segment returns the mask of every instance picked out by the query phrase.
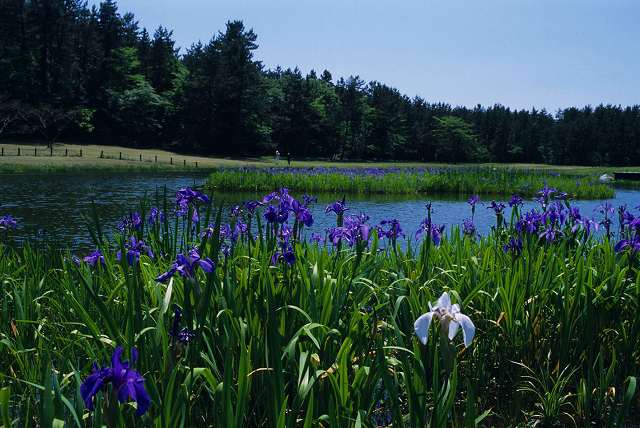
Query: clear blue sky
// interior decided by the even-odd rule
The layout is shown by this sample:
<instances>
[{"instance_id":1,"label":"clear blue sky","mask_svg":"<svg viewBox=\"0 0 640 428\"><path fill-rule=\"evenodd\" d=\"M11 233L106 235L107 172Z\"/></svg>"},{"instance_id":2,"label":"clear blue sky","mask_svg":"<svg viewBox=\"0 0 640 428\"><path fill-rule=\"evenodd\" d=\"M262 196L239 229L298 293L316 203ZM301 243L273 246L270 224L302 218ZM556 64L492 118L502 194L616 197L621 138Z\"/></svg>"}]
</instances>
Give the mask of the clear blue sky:
<instances>
[{"instance_id":1,"label":"clear blue sky","mask_svg":"<svg viewBox=\"0 0 640 428\"><path fill-rule=\"evenodd\" d=\"M172 29L178 46L185 48L198 40L207 41L231 19L241 19L257 33L260 47L256 56L268 67L298 67L303 71L329 69L335 78L358 73L365 81L377 80L393 86L410 96L419 95L430 101L443 101L458 105L492 104L498 103L517 108L545 107L552 111L563 106L607 103L627 105L640 103L640 0L634 0L365 0L120 0L120 12L131 11L151 33L160 24Z\"/></svg>"}]
</instances>

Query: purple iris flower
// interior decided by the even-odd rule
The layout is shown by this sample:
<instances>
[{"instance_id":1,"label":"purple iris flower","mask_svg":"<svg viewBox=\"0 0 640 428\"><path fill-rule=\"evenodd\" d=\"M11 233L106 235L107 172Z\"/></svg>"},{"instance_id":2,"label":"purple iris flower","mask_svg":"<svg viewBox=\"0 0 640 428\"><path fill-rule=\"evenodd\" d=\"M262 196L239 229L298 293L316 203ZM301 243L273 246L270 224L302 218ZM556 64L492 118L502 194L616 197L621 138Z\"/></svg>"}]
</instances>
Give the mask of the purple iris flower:
<instances>
[{"instance_id":1,"label":"purple iris flower","mask_svg":"<svg viewBox=\"0 0 640 428\"><path fill-rule=\"evenodd\" d=\"M157 282L165 282L177 272L184 278L193 278L195 274L195 270L199 267L206 272L209 273L213 272L215 268L215 263L209 258L201 258L197 248L193 248L187 255L178 254L175 261L171 266L168 271L160 275L156 279Z\"/></svg>"},{"instance_id":2,"label":"purple iris flower","mask_svg":"<svg viewBox=\"0 0 640 428\"><path fill-rule=\"evenodd\" d=\"M379 237L382 238L387 238L393 240L397 239L405 236L398 220L396 219L392 219L390 220L383 220L377 228Z\"/></svg>"},{"instance_id":3,"label":"purple iris flower","mask_svg":"<svg viewBox=\"0 0 640 428\"><path fill-rule=\"evenodd\" d=\"M231 216L235 218L238 218L242 213L242 207L239 205L235 205L231 210Z\"/></svg>"},{"instance_id":4,"label":"purple iris flower","mask_svg":"<svg viewBox=\"0 0 640 428\"><path fill-rule=\"evenodd\" d=\"M305 194L302 197L304 205L307 207L312 204L317 202L317 197L310 196Z\"/></svg>"},{"instance_id":5,"label":"purple iris flower","mask_svg":"<svg viewBox=\"0 0 640 428\"><path fill-rule=\"evenodd\" d=\"M165 222L165 217L164 212L156 207L152 207L150 210L147 222L152 225Z\"/></svg>"},{"instance_id":6,"label":"purple iris flower","mask_svg":"<svg viewBox=\"0 0 640 428\"><path fill-rule=\"evenodd\" d=\"M598 231L599 225L596 221L586 218L588 219L578 219L572 227L571 229L572 233L577 232L581 227L585 233L585 238L590 236L592 230Z\"/></svg>"},{"instance_id":7,"label":"purple iris flower","mask_svg":"<svg viewBox=\"0 0 640 428\"><path fill-rule=\"evenodd\" d=\"M289 265L293 265L295 262L295 254L292 247L287 244L283 244L281 250L275 253L272 258L271 263L274 267L278 262L282 260Z\"/></svg>"},{"instance_id":8,"label":"purple iris flower","mask_svg":"<svg viewBox=\"0 0 640 428\"><path fill-rule=\"evenodd\" d=\"M480 196L478 195L473 195L468 199L467 203L473 207L479 202L480 202Z\"/></svg>"},{"instance_id":9,"label":"purple iris flower","mask_svg":"<svg viewBox=\"0 0 640 428\"><path fill-rule=\"evenodd\" d=\"M304 208L297 212L296 213L296 219L301 223L310 228L313 224L313 217L311 213L308 209Z\"/></svg>"},{"instance_id":10,"label":"purple iris flower","mask_svg":"<svg viewBox=\"0 0 640 428\"><path fill-rule=\"evenodd\" d=\"M618 211L620 224L626 226L630 225L634 221L635 217L629 210L628 212L626 205L623 205L618 208Z\"/></svg>"},{"instance_id":11,"label":"purple iris flower","mask_svg":"<svg viewBox=\"0 0 640 428\"><path fill-rule=\"evenodd\" d=\"M266 221L271 224L279 223L282 224L286 222L289 215L289 211L287 207L282 204L281 203L278 207L271 205L268 206L263 215Z\"/></svg>"},{"instance_id":12,"label":"purple iris flower","mask_svg":"<svg viewBox=\"0 0 640 428\"><path fill-rule=\"evenodd\" d=\"M468 236L475 236L477 232L476 227L474 223L471 219L468 218L463 220L463 233Z\"/></svg>"},{"instance_id":13,"label":"purple iris flower","mask_svg":"<svg viewBox=\"0 0 640 428\"><path fill-rule=\"evenodd\" d=\"M543 215L545 221L547 221L553 225L558 224L564 224L565 218L566 220L566 215L565 211L562 206L554 203L550 205Z\"/></svg>"},{"instance_id":14,"label":"purple iris flower","mask_svg":"<svg viewBox=\"0 0 640 428\"><path fill-rule=\"evenodd\" d=\"M333 203L328 205L325 209L325 213L329 214L327 213L333 212L337 215L342 215L348 209L346 206L344 199L341 201L337 201Z\"/></svg>"},{"instance_id":15,"label":"purple iris flower","mask_svg":"<svg viewBox=\"0 0 640 428\"><path fill-rule=\"evenodd\" d=\"M556 236L556 230L550 225L549 224L539 236L542 240L543 237L549 244L555 240Z\"/></svg>"},{"instance_id":16,"label":"purple iris flower","mask_svg":"<svg viewBox=\"0 0 640 428\"><path fill-rule=\"evenodd\" d=\"M629 250L633 254L640 252L640 237L637 236L632 239L621 239L614 247L614 252L619 253Z\"/></svg>"},{"instance_id":17,"label":"purple iris flower","mask_svg":"<svg viewBox=\"0 0 640 428\"><path fill-rule=\"evenodd\" d=\"M328 229L328 237L332 244L336 246L344 241L351 245L352 241L351 233L348 228L342 227L336 227Z\"/></svg>"},{"instance_id":18,"label":"purple iris flower","mask_svg":"<svg viewBox=\"0 0 640 428\"><path fill-rule=\"evenodd\" d=\"M367 214L363 213L362 213L356 216L346 216L344 220L344 222L345 226L350 227L354 227L362 224L367 222L370 218Z\"/></svg>"},{"instance_id":19,"label":"purple iris flower","mask_svg":"<svg viewBox=\"0 0 640 428\"><path fill-rule=\"evenodd\" d=\"M285 210L289 210L294 199L288 192L288 188L282 188L277 191L271 193L262 198L262 204L268 204L272 202L278 202L281 206L281 208Z\"/></svg>"},{"instance_id":20,"label":"purple iris flower","mask_svg":"<svg viewBox=\"0 0 640 428\"><path fill-rule=\"evenodd\" d=\"M279 237L288 242L289 239L292 234L293 231L291 227L287 224L283 224L278 233Z\"/></svg>"},{"instance_id":21,"label":"purple iris flower","mask_svg":"<svg viewBox=\"0 0 640 428\"><path fill-rule=\"evenodd\" d=\"M244 205L250 215L252 215L255 211L258 206L262 205L259 201L255 200L250 200L252 201L246 201Z\"/></svg>"},{"instance_id":22,"label":"purple iris flower","mask_svg":"<svg viewBox=\"0 0 640 428\"><path fill-rule=\"evenodd\" d=\"M92 267L94 267L99 264L103 266L107 265L106 264L105 259L103 255L99 249L97 249L91 253L83 258L83 259L86 263Z\"/></svg>"},{"instance_id":23,"label":"purple iris flower","mask_svg":"<svg viewBox=\"0 0 640 428\"><path fill-rule=\"evenodd\" d=\"M15 218L13 216L9 215L5 215L1 217L0 218L0 229L9 230L15 230L17 227L17 222Z\"/></svg>"},{"instance_id":24,"label":"purple iris flower","mask_svg":"<svg viewBox=\"0 0 640 428\"><path fill-rule=\"evenodd\" d=\"M581 212L580 214L579 208L575 207L571 207L569 211L569 218L574 221L578 221L582 219Z\"/></svg>"},{"instance_id":25,"label":"purple iris flower","mask_svg":"<svg viewBox=\"0 0 640 428\"><path fill-rule=\"evenodd\" d=\"M230 236L230 239L234 242L236 242L239 237L242 236L247 235L248 231L248 225L239 219L238 219Z\"/></svg>"},{"instance_id":26,"label":"purple iris flower","mask_svg":"<svg viewBox=\"0 0 640 428\"><path fill-rule=\"evenodd\" d=\"M136 402L137 406L136 416L141 416L147 411L151 404L151 400L144 386L144 377L130 366L136 363L138 356L136 348L132 348L131 353L131 362L126 361L122 361L123 348L119 346L114 350L111 360L111 367L98 367L95 362L91 373L80 386L80 394L88 410L93 411L94 407L93 398L110 383L113 385L113 390L116 395L119 402L124 403L132 400Z\"/></svg>"},{"instance_id":27,"label":"purple iris flower","mask_svg":"<svg viewBox=\"0 0 640 428\"><path fill-rule=\"evenodd\" d=\"M215 230L215 225L211 224L209 224L200 234L201 239L202 238L210 239L213 237ZM229 235L230 233L230 227L227 223L226 225L222 225L221 224L219 233L220 239L224 239L224 237ZM222 235L224 234L223 230L228 230L228 234L226 235Z\"/></svg>"},{"instance_id":28,"label":"purple iris flower","mask_svg":"<svg viewBox=\"0 0 640 428\"><path fill-rule=\"evenodd\" d=\"M631 247L631 241L626 239L623 239L616 243L617 244L614 246L614 250L616 253L620 253Z\"/></svg>"},{"instance_id":29,"label":"purple iris flower","mask_svg":"<svg viewBox=\"0 0 640 428\"><path fill-rule=\"evenodd\" d=\"M614 247L615 252L620 253L629 250L633 254L640 252L640 237L636 236L631 239L623 239L618 242Z\"/></svg>"},{"instance_id":30,"label":"purple iris flower","mask_svg":"<svg viewBox=\"0 0 640 428\"><path fill-rule=\"evenodd\" d=\"M176 192L176 215L181 216L185 216L188 212L190 207L194 207L200 203L209 203L210 201L208 196L201 192L188 187L180 189Z\"/></svg>"},{"instance_id":31,"label":"purple iris flower","mask_svg":"<svg viewBox=\"0 0 640 428\"><path fill-rule=\"evenodd\" d=\"M150 258L155 258L151 248L147 245L142 240L138 240L135 236L131 236L129 240L125 242L125 246L127 261L131 265L138 263L140 256L143 253L147 254ZM122 261L122 250L118 250L116 257L118 261Z\"/></svg>"},{"instance_id":32,"label":"purple iris flower","mask_svg":"<svg viewBox=\"0 0 640 428\"><path fill-rule=\"evenodd\" d=\"M506 207L504 203L493 201L492 201L488 208L488 209L492 209L495 213L497 215L501 215Z\"/></svg>"},{"instance_id":33,"label":"purple iris flower","mask_svg":"<svg viewBox=\"0 0 640 428\"><path fill-rule=\"evenodd\" d=\"M195 331L191 330L186 327L180 328L181 318L182 320L182 312L176 305L174 308L174 319L173 323L172 328L169 333L172 337L180 343L184 345L189 344L196 335Z\"/></svg>"},{"instance_id":34,"label":"purple iris flower","mask_svg":"<svg viewBox=\"0 0 640 428\"><path fill-rule=\"evenodd\" d=\"M188 187L177 190L176 196L176 201L179 206L182 202L186 202L188 204L195 202L209 203L210 201L209 197L205 194L201 192Z\"/></svg>"},{"instance_id":35,"label":"purple iris flower","mask_svg":"<svg viewBox=\"0 0 640 428\"><path fill-rule=\"evenodd\" d=\"M324 237L320 234L313 232L311 234L311 242L320 243L324 240Z\"/></svg>"},{"instance_id":36,"label":"purple iris flower","mask_svg":"<svg viewBox=\"0 0 640 428\"><path fill-rule=\"evenodd\" d=\"M274 191L263 197L262 201L260 202L263 204L267 204L271 202L273 200L278 198L280 192Z\"/></svg>"},{"instance_id":37,"label":"purple iris flower","mask_svg":"<svg viewBox=\"0 0 640 428\"><path fill-rule=\"evenodd\" d=\"M598 206L595 210L606 216L615 212L613 205L607 202L605 202L605 203Z\"/></svg>"},{"instance_id":38,"label":"purple iris flower","mask_svg":"<svg viewBox=\"0 0 640 428\"><path fill-rule=\"evenodd\" d=\"M543 188L538 192L538 195L542 197L545 202L549 200L550 196L555 193L557 193L557 189L549 187L546 183Z\"/></svg>"},{"instance_id":39,"label":"purple iris flower","mask_svg":"<svg viewBox=\"0 0 640 428\"><path fill-rule=\"evenodd\" d=\"M354 235L358 241L364 242L368 242L370 237L371 229L371 227L367 224L362 223L355 230L356 233Z\"/></svg>"},{"instance_id":40,"label":"purple iris flower","mask_svg":"<svg viewBox=\"0 0 640 428\"><path fill-rule=\"evenodd\" d=\"M118 225L118 229L122 232L133 230L139 230L142 225L142 218L138 212L132 212L121 220Z\"/></svg>"},{"instance_id":41,"label":"purple iris flower","mask_svg":"<svg viewBox=\"0 0 640 428\"><path fill-rule=\"evenodd\" d=\"M221 251L225 258L227 258L230 256L231 252L231 248L228 244L224 243L221 246Z\"/></svg>"},{"instance_id":42,"label":"purple iris flower","mask_svg":"<svg viewBox=\"0 0 640 428\"><path fill-rule=\"evenodd\" d=\"M513 195L512 195L508 203L510 207L512 207L521 206L523 203L523 199L519 195L515 194Z\"/></svg>"},{"instance_id":43,"label":"purple iris flower","mask_svg":"<svg viewBox=\"0 0 640 428\"><path fill-rule=\"evenodd\" d=\"M302 205L297 201L293 199L291 206L293 212L297 221L305 226L310 227L313 225L313 217L310 211L306 205Z\"/></svg>"},{"instance_id":44,"label":"purple iris flower","mask_svg":"<svg viewBox=\"0 0 640 428\"><path fill-rule=\"evenodd\" d=\"M345 219L345 225L328 229L328 237L334 246L336 246L344 241L351 246L360 242L368 242L370 235L370 226L365 223L360 221L361 217L356 217L350 216Z\"/></svg>"},{"instance_id":45,"label":"purple iris flower","mask_svg":"<svg viewBox=\"0 0 640 428\"><path fill-rule=\"evenodd\" d=\"M539 226L542 222L542 216L534 210L526 213L517 221L515 226L516 230L521 233L526 233L533 234L538 230Z\"/></svg>"},{"instance_id":46,"label":"purple iris flower","mask_svg":"<svg viewBox=\"0 0 640 428\"><path fill-rule=\"evenodd\" d=\"M290 265L293 265L295 262L295 255L292 249L289 248L288 250L283 253L283 258L286 263Z\"/></svg>"},{"instance_id":47,"label":"purple iris flower","mask_svg":"<svg viewBox=\"0 0 640 428\"><path fill-rule=\"evenodd\" d=\"M268 223L272 224L277 222L278 214L278 210L276 207L269 205L271 206L268 206L263 215L265 219Z\"/></svg>"},{"instance_id":48,"label":"purple iris flower","mask_svg":"<svg viewBox=\"0 0 640 428\"><path fill-rule=\"evenodd\" d=\"M442 239L442 235L444 230L444 225L439 226L433 223L427 218L422 221L419 228L416 232L415 237L417 239L424 235L431 239L431 240L436 246L440 245Z\"/></svg>"},{"instance_id":49,"label":"purple iris flower","mask_svg":"<svg viewBox=\"0 0 640 428\"><path fill-rule=\"evenodd\" d=\"M508 242L508 243L503 246L503 250L505 253L509 253L509 252L516 256L520 255L522 251L523 247L523 245L522 240L518 237L511 237Z\"/></svg>"},{"instance_id":50,"label":"purple iris flower","mask_svg":"<svg viewBox=\"0 0 640 428\"><path fill-rule=\"evenodd\" d=\"M604 226L607 236L610 236L610 227L612 223L611 218L610 220L609 215L613 214L615 211L614 207L610 203L606 202L598 207L594 210L599 212L604 215L604 219L599 223Z\"/></svg>"}]
</instances>

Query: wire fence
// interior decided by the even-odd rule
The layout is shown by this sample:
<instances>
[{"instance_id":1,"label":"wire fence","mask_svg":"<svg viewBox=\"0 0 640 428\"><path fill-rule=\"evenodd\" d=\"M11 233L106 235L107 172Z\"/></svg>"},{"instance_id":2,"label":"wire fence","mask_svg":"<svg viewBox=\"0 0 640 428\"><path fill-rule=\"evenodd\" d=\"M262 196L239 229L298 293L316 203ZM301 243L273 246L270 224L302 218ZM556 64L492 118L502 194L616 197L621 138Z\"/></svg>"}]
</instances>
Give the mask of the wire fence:
<instances>
[{"instance_id":1,"label":"wire fence","mask_svg":"<svg viewBox=\"0 0 640 428\"><path fill-rule=\"evenodd\" d=\"M164 164L199 168L198 161L188 160L184 158L170 156L170 157L154 155L144 155L143 153L133 154L126 152L119 151L117 152L101 150L97 153L94 151L88 153L81 148L77 149L46 147L6 147L0 146L0 157L66 157L104 159L125 161L129 162L134 161L147 163Z\"/></svg>"}]
</instances>

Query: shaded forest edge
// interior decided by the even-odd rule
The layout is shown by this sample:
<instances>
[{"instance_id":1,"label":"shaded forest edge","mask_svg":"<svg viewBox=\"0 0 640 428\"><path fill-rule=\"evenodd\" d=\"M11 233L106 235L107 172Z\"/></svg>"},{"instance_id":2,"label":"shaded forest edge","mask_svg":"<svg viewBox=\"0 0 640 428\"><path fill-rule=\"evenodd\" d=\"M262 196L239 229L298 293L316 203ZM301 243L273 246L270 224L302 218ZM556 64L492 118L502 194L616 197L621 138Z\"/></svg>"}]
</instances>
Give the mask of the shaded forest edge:
<instances>
[{"instance_id":1,"label":"shaded forest edge","mask_svg":"<svg viewBox=\"0 0 640 428\"><path fill-rule=\"evenodd\" d=\"M7 141L75 142L120 145L139 148L161 148L184 153L248 157L272 154L276 149L297 159L314 158L347 160L407 160L427 162L519 162L567 165L633 165L640 154L640 106L605 105L567 108L551 113L545 110L514 110L501 105L467 108L409 97L378 81L365 82L357 76L335 79L328 70L303 74L297 69L267 69L256 59L257 35L240 21L230 22L207 43L197 42L181 53L175 46L171 30L160 26L152 35L140 27L133 13L121 13L113 0L89 8L85 2L64 0L37 2L10 0L0 3L0 139Z\"/></svg>"}]
</instances>

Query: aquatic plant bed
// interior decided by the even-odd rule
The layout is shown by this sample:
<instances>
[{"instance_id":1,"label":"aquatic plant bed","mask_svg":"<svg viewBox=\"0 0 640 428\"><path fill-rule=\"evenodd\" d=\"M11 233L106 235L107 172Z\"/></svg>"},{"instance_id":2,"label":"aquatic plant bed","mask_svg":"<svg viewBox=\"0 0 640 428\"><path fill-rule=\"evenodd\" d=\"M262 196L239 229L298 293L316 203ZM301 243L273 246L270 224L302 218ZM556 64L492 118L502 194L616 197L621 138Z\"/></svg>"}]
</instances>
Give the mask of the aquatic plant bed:
<instances>
[{"instance_id":1,"label":"aquatic plant bed","mask_svg":"<svg viewBox=\"0 0 640 428\"><path fill-rule=\"evenodd\" d=\"M582 175L570 173L559 173L547 170L515 168L462 167L420 168L327 168L323 167L297 168L278 167L272 168L229 168L216 170L209 176L209 185L218 190L229 191L270 191L284 186L293 191L315 193L329 192L333 193L356 194L384 193L389 194L472 194L508 195L516 193L526 197L534 195L543 185L548 185L579 199L601 199L614 197L614 190L610 185L599 183L596 175Z\"/></svg>"},{"instance_id":2,"label":"aquatic plant bed","mask_svg":"<svg viewBox=\"0 0 640 428\"><path fill-rule=\"evenodd\" d=\"M366 214L350 212L348 200L332 203L324 210L336 223L323 234L310 234L312 197L294 198L284 189L233 208L231 224L221 224L222 212L208 196L187 188L179 190L174 201L150 208L145 202L123 218L111 242L96 217L91 227L97 249L83 254L12 244L12 233L21 225L6 212L0 212L0 418L4 426L288 426L318 427L433 426L618 426L637 419L640 411L636 379L640 371L639 213L636 209L601 206L594 218L571 207L559 192L546 186L538 195L539 207L523 212L522 199L514 195L507 204L491 203L497 224L488 236L478 236L473 223L479 198L469 198L469 218L447 235L428 205L419 230L405 230L393 218L371 225Z\"/></svg>"}]
</instances>

